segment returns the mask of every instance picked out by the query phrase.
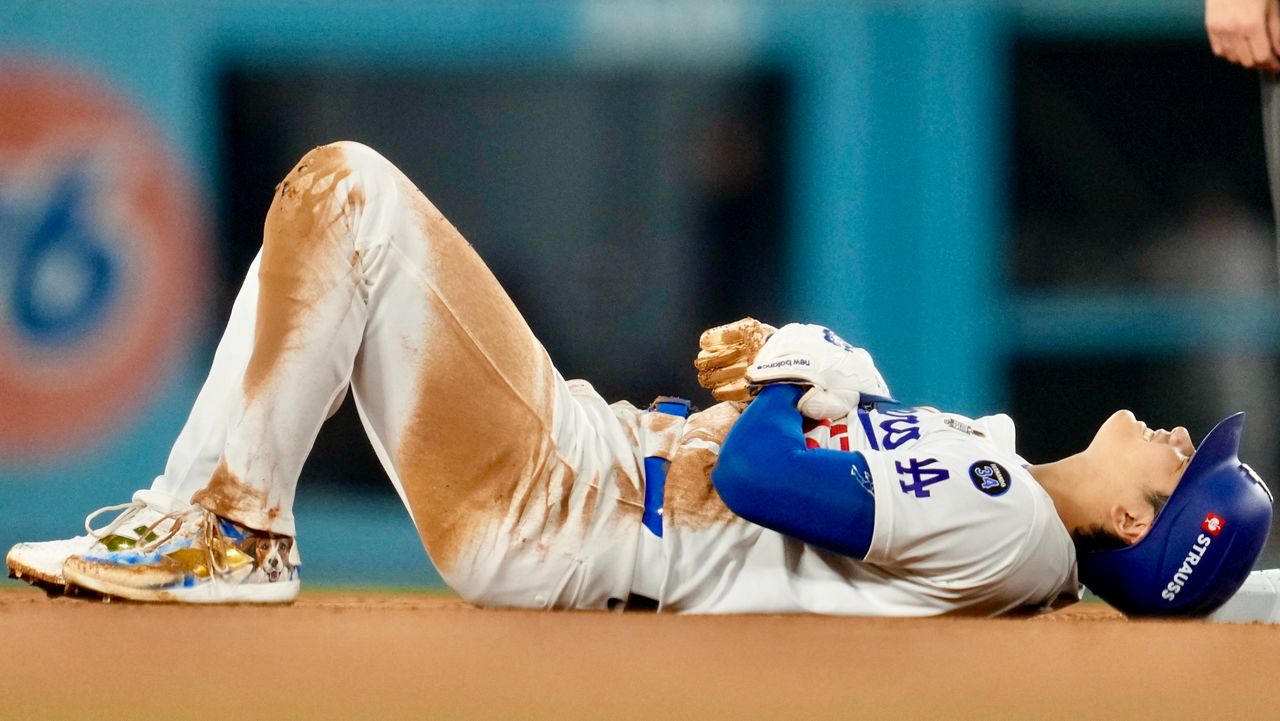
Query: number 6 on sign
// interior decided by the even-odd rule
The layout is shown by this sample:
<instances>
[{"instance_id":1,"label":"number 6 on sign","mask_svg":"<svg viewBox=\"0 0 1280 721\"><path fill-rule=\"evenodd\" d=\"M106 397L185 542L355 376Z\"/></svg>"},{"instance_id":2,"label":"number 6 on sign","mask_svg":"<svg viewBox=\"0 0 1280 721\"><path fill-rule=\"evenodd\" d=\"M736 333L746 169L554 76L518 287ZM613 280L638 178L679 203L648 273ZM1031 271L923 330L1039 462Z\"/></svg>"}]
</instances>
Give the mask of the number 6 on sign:
<instances>
[{"instance_id":1,"label":"number 6 on sign","mask_svg":"<svg viewBox=\"0 0 1280 721\"><path fill-rule=\"evenodd\" d=\"M934 457L921 461L912 457L905 468L901 461L895 461L896 472L912 479L911 484L902 479L898 480L903 493L912 493L918 498L928 498L931 494L927 489L930 485L947 480L951 476L945 468L931 467L938 461Z\"/></svg>"},{"instance_id":2,"label":"number 6 on sign","mask_svg":"<svg viewBox=\"0 0 1280 721\"><path fill-rule=\"evenodd\" d=\"M59 342L75 342L74 333L92 331L94 323L107 312L117 273L114 260L84 218L79 217L92 191L89 179L73 172L59 182L53 192L53 197L20 252L12 301L19 328L37 342L51 344Z\"/></svg>"}]
</instances>

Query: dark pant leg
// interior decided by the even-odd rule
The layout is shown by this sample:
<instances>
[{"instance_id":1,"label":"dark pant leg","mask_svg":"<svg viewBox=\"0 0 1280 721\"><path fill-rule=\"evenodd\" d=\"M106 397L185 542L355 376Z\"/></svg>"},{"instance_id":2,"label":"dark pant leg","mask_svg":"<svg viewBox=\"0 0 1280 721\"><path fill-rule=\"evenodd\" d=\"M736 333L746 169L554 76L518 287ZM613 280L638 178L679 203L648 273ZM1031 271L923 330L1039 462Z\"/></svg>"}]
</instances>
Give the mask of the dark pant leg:
<instances>
[{"instance_id":1,"label":"dark pant leg","mask_svg":"<svg viewBox=\"0 0 1280 721\"><path fill-rule=\"evenodd\" d=\"M1276 228L1277 238L1277 249L1280 253L1280 77L1269 73L1261 73L1261 96L1264 142L1268 175L1273 211L1273 224Z\"/></svg>"}]
</instances>

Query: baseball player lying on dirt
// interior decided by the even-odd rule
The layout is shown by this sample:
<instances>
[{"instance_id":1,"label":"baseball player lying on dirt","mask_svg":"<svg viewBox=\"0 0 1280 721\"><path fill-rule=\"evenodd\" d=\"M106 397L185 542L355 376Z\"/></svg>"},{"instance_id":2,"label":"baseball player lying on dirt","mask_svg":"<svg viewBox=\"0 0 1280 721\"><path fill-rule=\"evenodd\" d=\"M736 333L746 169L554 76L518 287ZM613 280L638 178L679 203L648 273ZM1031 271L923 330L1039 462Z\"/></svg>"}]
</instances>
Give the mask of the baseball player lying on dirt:
<instances>
[{"instance_id":1,"label":"baseball player lying on dirt","mask_svg":"<svg viewBox=\"0 0 1280 721\"><path fill-rule=\"evenodd\" d=\"M896 408L870 357L821 326L794 324L775 329L748 319L706 332L696 366L721 403L694 414L679 400L661 399L649 410L603 400L586 381L563 379L506 294L463 237L393 164L363 145L341 142L309 152L279 185L266 220L263 248L244 282L202 391L161 475L128 504L105 508L86 519L87 535L63 541L18 544L6 556L11 575L56 588L72 586L123 599L203 603L292 601L300 589L292 507L298 475L320 427L351 389L368 437L443 577L463 598L480 605L558 609L655 608L665 611L909 615L1030 613L1080 598L1078 579L1128 614L1205 615L1242 585L1268 533L1272 500L1261 480L1235 457L1244 418L1233 415L1212 431L1195 453L1186 429L1152 431L1124 410L1109 417L1083 452L1051 464L1030 465L1015 453L1013 422L1004 414L973 419L925 408ZM93 517L112 510L115 520L93 529Z\"/></svg>"}]
</instances>

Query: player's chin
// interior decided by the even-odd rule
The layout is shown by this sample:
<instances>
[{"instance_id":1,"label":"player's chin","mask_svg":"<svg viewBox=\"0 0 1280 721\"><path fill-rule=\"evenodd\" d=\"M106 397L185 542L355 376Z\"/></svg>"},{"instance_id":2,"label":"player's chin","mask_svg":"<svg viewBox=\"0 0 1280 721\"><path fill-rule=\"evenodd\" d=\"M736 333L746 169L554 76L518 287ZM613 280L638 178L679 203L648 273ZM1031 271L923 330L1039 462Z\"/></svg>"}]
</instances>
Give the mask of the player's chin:
<instances>
[{"instance_id":1,"label":"player's chin","mask_svg":"<svg viewBox=\"0 0 1280 721\"><path fill-rule=\"evenodd\" d=\"M1195 448L1194 443L1190 436L1189 432L1185 427L1177 426L1170 432L1171 440L1171 444L1176 446L1187 456L1194 454Z\"/></svg>"}]
</instances>

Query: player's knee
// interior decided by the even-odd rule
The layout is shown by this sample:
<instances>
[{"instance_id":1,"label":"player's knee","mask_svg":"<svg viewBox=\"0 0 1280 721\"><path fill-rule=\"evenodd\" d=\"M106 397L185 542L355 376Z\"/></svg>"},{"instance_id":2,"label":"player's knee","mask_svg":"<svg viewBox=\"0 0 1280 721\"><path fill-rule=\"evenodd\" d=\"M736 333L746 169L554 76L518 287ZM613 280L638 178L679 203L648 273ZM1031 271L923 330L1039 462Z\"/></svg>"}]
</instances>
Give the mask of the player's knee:
<instances>
[{"instance_id":1,"label":"player's knee","mask_svg":"<svg viewBox=\"0 0 1280 721\"><path fill-rule=\"evenodd\" d=\"M338 192L337 182L326 183L327 179L340 177L348 180L348 184L364 182L368 177L382 173L393 166L385 157L365 144L354 141L342 140L315 147L302 156L284 181L282 188L305 180L310 192Z\"/></svg>"},{"instance_id":2,"label":"player's knee","mask_svg":"<svg viewBox=\"0 0 1280 721\"><path fill-rule=\"evenodd\" d=\"M293 262L300 255L352 244L367 199L374 187L366 181L366 173L357 163L369 163L368 156L380 157L370 149L357 143L342 142L316 147L304 154L276 188L275 196L267 216L263 242L264 250L264 265L270 263Z\"/></svg>"},{"instance_id":3,"label":"player's knee","mask_svg":"<svg viewBox=\"0 0 1280 721\"><path fill-rule=\"evenodd\" d=\"M391 162L374 149L357 141L343 140L327 144L313 150L312 152L321 151L340 153L345 158L347 166L354 172L367 172L373 170L381 170L391 166Z\"/></svg>"}]
</instances>

